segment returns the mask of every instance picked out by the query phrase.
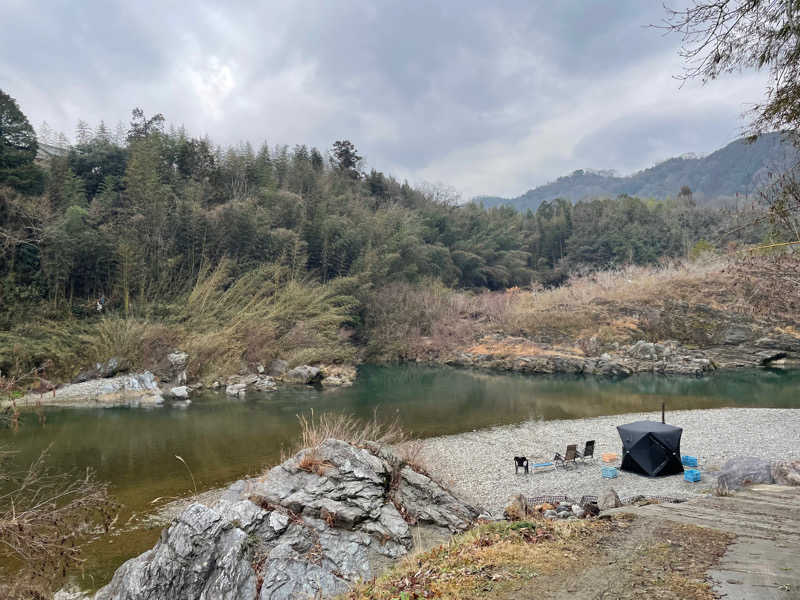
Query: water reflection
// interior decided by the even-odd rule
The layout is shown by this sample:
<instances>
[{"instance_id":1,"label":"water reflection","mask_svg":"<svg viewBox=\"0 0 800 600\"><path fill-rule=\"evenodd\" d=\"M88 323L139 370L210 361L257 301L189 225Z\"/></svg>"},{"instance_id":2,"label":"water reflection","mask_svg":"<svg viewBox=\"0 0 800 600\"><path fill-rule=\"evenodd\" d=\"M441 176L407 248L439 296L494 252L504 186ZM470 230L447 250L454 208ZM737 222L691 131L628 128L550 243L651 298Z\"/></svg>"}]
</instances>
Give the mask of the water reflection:
<instances>
[{"instance_id":1,"label":"water reflection","mask_svg":"<svg viewBox=\"0 0 800 600\"><path fill-rule=\"evenodd\" d=\"M192 486L184 467L174 456L181 455L190 466L199 487L205 489L263 469L266 464L274 463L299 431L296 415L307 410L348 412L369 419L377 407L383 418L397 417L406 429L420 436L446 434L534 419L568 419L630 412L659 411L663 401L669 410L731 406L754 407L800 407L797 391L800 371L769 371L761 370L726 372L702 379L653 376L637 376L622 380L560 376L544 377L501 375L453 369L406 366L362 368L357 384L351 388L323 391L301 387L268 394L249 394L245 401L234 401L213 392L194 398L189 409L167 406L156 409L47 409L47 424L40 428L31 417L18 432L0 431L0 446L18 451L14 460L23 466L51 444L51 464L60 469L92 467L101 479L111 482L114 495L131 511L148 511L153 497L185 495ZM157 534L149 534L101 557L109 573L121 560L149 546Z\"/></svg>"}]
</instances>

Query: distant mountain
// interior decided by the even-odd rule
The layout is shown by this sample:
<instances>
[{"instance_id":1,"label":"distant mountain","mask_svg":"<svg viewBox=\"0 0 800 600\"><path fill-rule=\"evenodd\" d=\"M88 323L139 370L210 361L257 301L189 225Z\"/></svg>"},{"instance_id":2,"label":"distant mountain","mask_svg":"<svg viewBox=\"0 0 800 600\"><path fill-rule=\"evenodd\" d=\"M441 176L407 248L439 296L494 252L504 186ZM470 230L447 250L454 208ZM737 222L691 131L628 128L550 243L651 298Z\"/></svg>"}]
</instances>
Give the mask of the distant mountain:
<instances>
[{"instance_id":1,"label":"distant mountain","mask_svg":"<svg viewBox=\"0 0 800 600\"><path fill-rule=\"evenodd\" d=\"M486 206L510 205L520 210L536 210L542 202L562 198L575 202L586 199L618 196L624 194L645 198L663 199L677 196L683 185L690 187L695 201L706 204L716 203L740 195L752 194L766 181L770 173L780 172L798 157L797 149L779 133L761 135L753 144L740 139L706 156L687 154L666 160L652 167L627 176L620 176L612 171L578 170L553 182L535 188L516 198L484 197L473 198L473 202L481 202Z\"/></svg>"}]
</instances>

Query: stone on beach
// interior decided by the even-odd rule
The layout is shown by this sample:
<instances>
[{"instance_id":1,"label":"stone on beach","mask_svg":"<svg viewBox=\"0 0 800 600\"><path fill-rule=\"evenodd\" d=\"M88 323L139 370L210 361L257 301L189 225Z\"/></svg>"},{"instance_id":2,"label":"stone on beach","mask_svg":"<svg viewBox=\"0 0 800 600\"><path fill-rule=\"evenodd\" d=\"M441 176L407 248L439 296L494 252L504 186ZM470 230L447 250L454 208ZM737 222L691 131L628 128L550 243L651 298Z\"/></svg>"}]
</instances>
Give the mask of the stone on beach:
<instances>
[{"instance_id":1,"label":"stone on beach","mask_svg":"<svg viewBox=\"0 0 800 600\"><path fill-rule=\"evenodd\" d=\"M737 457L727 461L717 476L715 491L721 495L748 485L763 483L769 484L774 482L770 462L762 458L752 457Z\"/></svg>"},{"instance_id":2,"label":"stone on beach","mask_svg":"<svg viewBox=\"0 0 800 600\"><path fill-rule=\"evenodd\" d=\"M612 488L602 493L598 499L598 508L602 511L620 507L622 504L617 492Z\"/></svg>"},{"instance_id":3,"label":"stone on beach","mask_svg":"<svg viewBox=\"0 0 800 600\"><path fill-rule=\"evenodd\" d=\"M772 464L772 475L775 483L779 485L796 486L800 486L800 460L794 460L792 461L779 461Z\"/></svg>"}]
</instances>

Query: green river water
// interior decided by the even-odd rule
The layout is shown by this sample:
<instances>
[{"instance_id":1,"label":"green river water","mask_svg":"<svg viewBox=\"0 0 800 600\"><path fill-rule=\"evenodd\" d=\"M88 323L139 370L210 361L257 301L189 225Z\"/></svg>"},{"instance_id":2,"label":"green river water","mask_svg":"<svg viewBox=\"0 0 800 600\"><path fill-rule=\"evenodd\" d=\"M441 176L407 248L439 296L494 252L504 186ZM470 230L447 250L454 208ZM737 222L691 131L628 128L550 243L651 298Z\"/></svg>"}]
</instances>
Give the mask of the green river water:
<instances>
[{"instance_id":1,"label":"green river water","mask_svg":"<svg viewBox=\"0 0 800 600\"><path fill-rule=\"evenodd\" d=\"M270 394L249 394L245 400L232 400L219 393L198 394L187 409L166 405L160 408L46 409L46 423L42 425L29 413L18 431L0 430L0 447L17 451L13 461L21 468L50 446L50 464L59 470L92 468L99 478L109 482L115 498L123 504L123 518L152 509L155 497L183 496L191 492L192 484L185 466L174 457L179 454L190 467L200 491L219 486L246 475L260 473L266 464L274 464L299 431L297 413L336 411L369 418L377 408L380 418L398 419L405 429L420 437L456 433L531 419L569 419L631 412L658 411L664 401L668 410L725 407L767 407L800 408L800 370L750 370L723 372L704 378L637 376L621 380L588 377L499 375L464 370L410 366L368 366L361 368L356 385L349 388L319 390L308 387L286 388ZM153 545L158 536L158 528L141 528L93 545L87 554L85 586L94 587L105 582L121 562Z\"/></svg>"}]
</instances>

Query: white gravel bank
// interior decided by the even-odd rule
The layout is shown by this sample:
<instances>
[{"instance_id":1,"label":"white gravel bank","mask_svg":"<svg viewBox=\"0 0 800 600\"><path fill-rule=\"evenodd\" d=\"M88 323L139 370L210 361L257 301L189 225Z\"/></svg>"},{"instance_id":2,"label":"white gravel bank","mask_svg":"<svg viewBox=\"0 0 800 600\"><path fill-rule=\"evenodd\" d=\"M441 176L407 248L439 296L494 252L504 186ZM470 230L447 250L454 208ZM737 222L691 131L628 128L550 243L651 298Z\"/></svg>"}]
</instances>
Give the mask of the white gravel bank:
<instances>
[{"instance_id":1,"label":"white gravel bank","mask_svg":"<svg viewBox=\"0 0 800 600\"><path fill-rule=\"evenodd\" d=\"M683 498L708 492L714 480L713 473L728 459L737 456L754 456L766 459L800 458L800 409L781 409L726 408L722 409L675 411L667 413L667 423L683 428L681 453L698 457L703 480L698 483L684 482L682 475L654 478L623 472L615 479L601 478L602 452L620 453L621 447L616 425L641 420L661 420L660 413L638 413L572 420L535 421L425 440L421 455L430 473L465 498L500 517L510 496L521 493L527 496L566 495L577 499L584 495L597 495L612 486L622 498L641 494ZM526 455L531 463L550 461L556 451L563 454L567 444L577 443L582 451L585 440L596 440L596 463L572 469L514 475L513 456Z\"/></svg>"}]
</instances>

